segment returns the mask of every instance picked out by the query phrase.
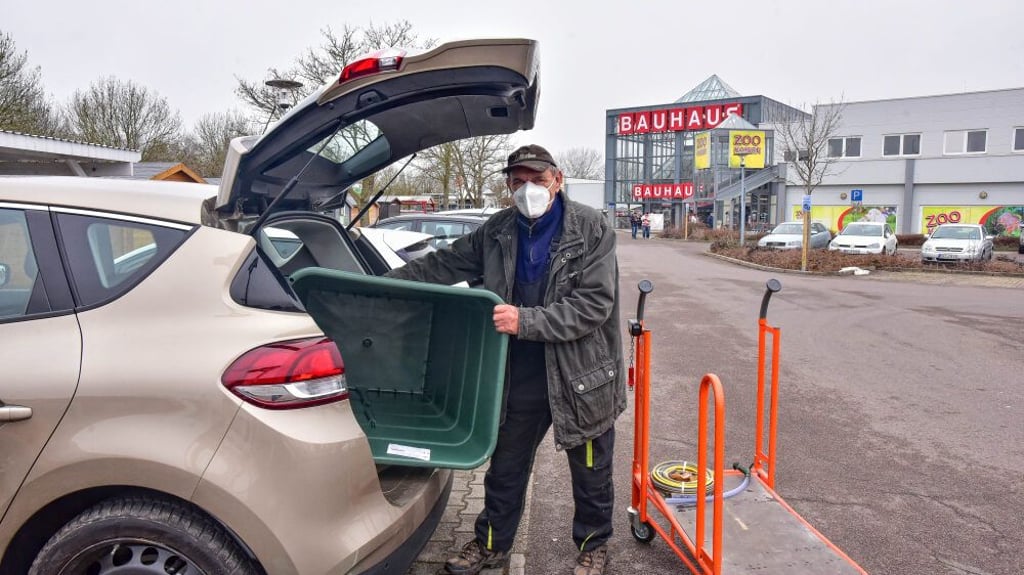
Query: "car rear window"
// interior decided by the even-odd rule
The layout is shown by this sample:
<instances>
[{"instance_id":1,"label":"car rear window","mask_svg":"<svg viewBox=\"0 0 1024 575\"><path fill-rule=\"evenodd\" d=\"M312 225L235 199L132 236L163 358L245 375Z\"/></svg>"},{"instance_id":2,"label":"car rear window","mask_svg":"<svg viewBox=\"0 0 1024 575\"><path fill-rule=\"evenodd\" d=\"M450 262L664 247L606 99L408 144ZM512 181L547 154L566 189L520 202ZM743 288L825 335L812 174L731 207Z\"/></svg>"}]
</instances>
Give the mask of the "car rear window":
<instances>
[{"instance_id":1,"label":"car rear window","mask_svg":"<svg viewBox=\"0 0 1024 575\"><path fill-rule=\"evenodd\" d=\"M167 258L184 240L188 232L188 226L162 225L88 215L59 213L58 224L80 307L95 306L112 300L127 292Z\"/></svg>"},{"instance_id":2,"label":"car rear window","mask_svg":"<svg viewBox=\"0 0 1024 575\"><path fill-rule=\"evenodd\" d=\"M302 305L274 265L258 249L254 249L250 254L231 283L230 292L232 299L241 305L261 309L280 311L299 312L303 311Z\"/></svg>"}]
</instances>

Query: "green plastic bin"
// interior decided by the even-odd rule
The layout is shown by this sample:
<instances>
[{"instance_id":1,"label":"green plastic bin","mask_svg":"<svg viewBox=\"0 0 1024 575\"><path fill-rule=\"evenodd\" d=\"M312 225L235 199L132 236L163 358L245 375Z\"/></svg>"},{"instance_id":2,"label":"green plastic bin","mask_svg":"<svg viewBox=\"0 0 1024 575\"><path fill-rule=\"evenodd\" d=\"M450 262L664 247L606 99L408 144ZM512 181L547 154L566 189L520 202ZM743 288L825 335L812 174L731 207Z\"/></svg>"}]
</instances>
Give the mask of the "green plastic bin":
<instances>
[{"instance_id":1,"label":"green plastic bin","mask_svg":"<svg viewBox=\"0 0 1024 575\"><path fill-rule=\"evenodd\" d=\"M490 291L376 277L320 268L306 268L289 277L294 290L320 328L337 344L343 359L353 412L367 435L376 462L412 466L473 469L488 460L496 444L504 384L508 337L494 330L493 307L503 301Z\"/></svg>"}]
</instances>

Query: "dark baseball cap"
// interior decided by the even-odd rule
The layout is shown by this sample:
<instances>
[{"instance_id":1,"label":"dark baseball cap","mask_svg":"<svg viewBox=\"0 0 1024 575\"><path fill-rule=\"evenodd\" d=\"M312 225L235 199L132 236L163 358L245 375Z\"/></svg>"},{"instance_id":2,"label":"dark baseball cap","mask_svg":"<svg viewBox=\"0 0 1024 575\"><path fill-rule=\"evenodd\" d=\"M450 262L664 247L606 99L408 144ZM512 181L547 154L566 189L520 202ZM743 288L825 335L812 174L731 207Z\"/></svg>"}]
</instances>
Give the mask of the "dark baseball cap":
<instances>
[{"instance_id":1,"label":"dark baseball cap","mask_svg":"<svg viewBox=\"0 0 1024 575\"><path fill-rule=\"evenodd\" d=\"M552 168L557 168L557 165L550 153L544 148L538 145L532 144L520 147L507 157L507 166L501 171L507 174L513 167L524 167L534 171L542 171Z\"/></svg>"}]
</instances>

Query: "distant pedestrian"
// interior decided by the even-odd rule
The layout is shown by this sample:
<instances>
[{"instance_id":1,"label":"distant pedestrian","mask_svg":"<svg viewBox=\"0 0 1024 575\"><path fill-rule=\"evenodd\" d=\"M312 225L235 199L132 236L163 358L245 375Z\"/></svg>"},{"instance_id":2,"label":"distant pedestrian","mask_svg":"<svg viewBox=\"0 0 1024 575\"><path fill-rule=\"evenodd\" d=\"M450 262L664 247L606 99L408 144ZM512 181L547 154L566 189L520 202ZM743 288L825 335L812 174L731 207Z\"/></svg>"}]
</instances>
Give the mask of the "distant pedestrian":
<instances>
[{"instance_id":1,"label":"distant pedestrian","mask_svg":"<svg viewBox=\"0 0 1024 575\"><path fill-rule=\"evenodd\" d=\"M650 218L651 217L650 213L645 213L641 219L641 224L643 232L643 239L650 239L650 229L651 225Z\"/></svg>"},{"instance_id":2,"label":"distant pedestrian","mask_svg":"<svg viewBox=\"0 0 1024 575\"><path fill-rule=\"evenodd\" d=\"M632 235L632 239L637 239L637 234L641 225L641 219L638 213L634 211L631 211L629 216L630 220Z\"/></svg>"},{"instance_id":3,"label":"distant pedestrian","mask_svg":"<svg viewBox=\"0 0 1024 575\"><path fill-rule=\"evenodd\" d=\"M713 212L709 214L707 220L707 224L710 229L714 229L714 216Z\"/></svg>"}]
</instances>

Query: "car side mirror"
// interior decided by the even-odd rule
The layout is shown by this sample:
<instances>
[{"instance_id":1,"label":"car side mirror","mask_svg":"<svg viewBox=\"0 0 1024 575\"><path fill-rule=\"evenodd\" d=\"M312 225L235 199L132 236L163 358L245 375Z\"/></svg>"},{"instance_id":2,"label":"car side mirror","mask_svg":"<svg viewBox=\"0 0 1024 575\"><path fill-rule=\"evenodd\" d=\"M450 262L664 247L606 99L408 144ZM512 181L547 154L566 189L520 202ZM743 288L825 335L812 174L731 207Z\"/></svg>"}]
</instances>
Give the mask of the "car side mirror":
<instances>
[{"instance_id":1,"label":"car side mirror","mask_svg":"<svg viewBox=\"0 0 1024 575\"><path fill-rule=\"evenodd\" d=\"M0 263L0 287L4 287L8 283L10 276L10 267L8 264Z\"/></svg>"},{"instance_id":2,"label":"car side mirror","mask_svg":"<svg viewBox=\"0 0 1024 575\"><path fill-rule=\"evenodd\" d=\"M994 241L995 237L994 235L988 235L987 234L986 239L990 241Z\"/></svg>"}]
</instances>

